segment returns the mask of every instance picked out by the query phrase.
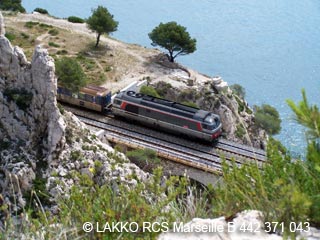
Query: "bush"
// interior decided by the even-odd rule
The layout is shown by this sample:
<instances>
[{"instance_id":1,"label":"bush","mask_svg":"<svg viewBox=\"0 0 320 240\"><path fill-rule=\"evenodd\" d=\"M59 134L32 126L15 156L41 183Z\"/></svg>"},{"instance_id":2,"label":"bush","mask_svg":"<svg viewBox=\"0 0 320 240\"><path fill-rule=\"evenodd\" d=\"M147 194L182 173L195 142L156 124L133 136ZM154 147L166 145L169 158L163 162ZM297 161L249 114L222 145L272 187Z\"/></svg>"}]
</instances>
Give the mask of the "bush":
<instances>
[{"instance_id":1,"label":"bush","mask_svg":"<svg viewBox=\"0 0 320 240\"><path fill-rule=\"evenodd\" d=\"M281 129L281 120L278 111L273 107L269 105L265 104L260 107L259 106L255 106L255 122L256 126L263 128L267 133L272 135L275 134L279 133Z\"/></svg>"},{"instance_id":2,"label":"bush","mask_svg":"<svg viewBox=\"0 0 320 240\"><path fill-rule=\"evenodd\" d=\"M0 9L5 10L12 11L16 11L21 12L23 13L27 11L22 7L21 2L21 0L1 0L0 3Z\"/></svg>"},{"instance_id":3,"label":"bush","mask_svg":"<svg viewBox=\"0 0 320 240\"><path fill-rule=\"evenodd\" d=\"M234 84L230 86L230 88L233 92L235 94L241 98L242 99L244 99L246 94L246 93L245 89L240 85L238 84Z\"/></svg>"},{"instance_id":4,"label":"bush","mask_svg":"<svg viewBox=\"0 0 320 240\"><path fill-rule=\"evenodd\" d=\"M54 26L43 23L39 23L39 27L47 29L48 28L54 28L52 27Z\"/></svg>"},{"instance_id":5,"label":"bush","mask_svg":"<svg viewBox=\"0 0 320 240\"><path fill-rule=\"evenodd\" d=\"M74 23L84 23L85 21L85 20L79 17L74 16L70 16L69 18L68 16L68 21Z\"/></svg>"},{"instance_id":6,"label":"bush","mask_svg":"<svg viewBox=\"0 0 320 240\"><path fill-rule=\"evenodd\" d=\"M59 31L56 29L52 29L48 31L49 34L53 36L55 36L59 34Z\"/></svg>"},{"instance_id":7,"label":"bush","mask_svg":"<svg viewBox=\"0 0 320 240\"><path fill-rule=\"evenodd\" d=\"M46 9L40 8L35 8L34 11L42 14L48 14L48 11Z\"/></svg>"},{"instance_id":8,"label":"bush","mask_svg":"<svg viewBox=\"0 0 320 240\"><path fill-rule=\"evenodd\" d=\"M137 162L141 161L147 163L145 164L154 163L159 163L160 161L160 160L157 156L157 155L156 151L147 148L145 149L138 149L130 151L129 150L126 154L128 158L132 161Z\"/></svg>"},{"instance_id":9,"label":"bush","mask_svg":"<svg viewBox=\"0 0 320 240\"><path fill-rule=\"evenodd\" d=\"M49 42L48 45L52 47L60 47L60 45L53 42Z\"/></svg>"},{"instance_id":10,"label":"bush","mask_svg":"<svg viewBox=\"0 0 320 240\"><path fill-rule=\"evenodd\" d=\"M227 163L223 163L223 168L224 184L215 189L215 199L213 203L215 207L214 211L218 215L222 214L228 218L241 211L251 209L256 209L262 211L264 217L263 221L268 222L284 222L285 234L290 234L289 227L290 222L306 222L312 214L313 199L320 186L319 181L308 171L305 172L300 169L305 169L305 165L302 161L291 162L289 156L283 156L277 148L270 143L268 146L268 164L264 165L263 169L259 169L258 165L254 163L241 166L239 169L235 162L231 168ZM310 193L308 189L311 185L315 188Z\"/></svg>"},{"instance_id":11,"label":"bush","mask_svg":"<svg viewBox=\"0 0 320 240\"><path fill-rule=\"evenodd\" d=\"M9 101L14 101L21 110L26 110L30 105L32 101L33 96L32 93L31 93L24 89L19 89L13 88L15 89L5 89L4 94L4 95L8 100Z\"/></svg>"},{"instance_id":12,"label":"bush","mask_svg":"<svg viewBox=\"0 0 320 240\"><path fill-rule=\"evenodd\" d=\"M37 25L39 25L39 22L27 21L29 22L26 22L24 26L28 28L32 28Z\"/></svg>"},{"instance_id":13,"label":"bush","mask_svg":"<svg viewBox=\"0 0 320 240\"><path fill-rule=\"evenodd\" d=\"M160 98L160 96L156 90L156 89L150 86L147 86L145 85L140 88L140 93L147 95L153 96L159 98Z\"/></svg>"},{"instance_id":14,"label":"bush","mask_svg":"<svg viewBox=\"0 0 320 240\"><path fill-rule=\"evenodd\" d=\"M163 97L169 92L169 90L173 88L171 84L169 83L167 83L163 81L159 82L158 82L156 86L157 91L160 96Z\"/></svg>"},{"instance_id":15,"label":"bush","mask_svg":"<svg viewBox=\"0 0 320 240\"><path fill-rule=\"evenodd\" d=\"M22 38L27 39L31 38L30 37L28 34L21 32L20 34Z\"/></svg>"},{"instance_id":16,"label":"bush","mask_svg":"<svg viewBox=\"0 0 320 240\"><path fill-rule=\"evenodd\" d=\"M57 54L60 55L64 55L68 54L68 51L64 49L62 50L57 51Z\"/></svg>"},{"instance_id":17,"label":"bush","mask_svg":"<svg viewBox=\"0 0 320 240\"><path fill-rule=\"evenodd\" d=\"M16 39L16 35L13 33L7 32L6 34L5 32L5 37L10 41L12 41Z\"/></svg>"},{"instance_id":18,"label":"bush","mask_svg":"<svg viewBox=\"0 0 320 240\"><path fill-rule=\"evenodd\" d=\"M57 73L59 83L73 92L78 92L80 88L86 86L87 80L86 81L86 76L77 60L76 60L72 58L63 57L63 58L56 61L56 75Z\"/></svg>"},{"instance_id":19,"label":"bush","mask_svg":"<svg viewBox=\"0 0 320 240\"><path fill-rule=\"evenodd\" d=\"M235 134L238 138L241 138L245 135L246 131L242 124L238 124L236 129Z\"/></svg>"},{"instance_id":20,"label":"bush","mask_svg":"<svg viewBox=\"0 0 320 240\"><path fill-rule=\"evenodd\" d=\"M100 223L106 223L111 224L117 222L136 222L141 230L144 222L167 222L171 225L172 222L177 220L175 210L168 207L176 202L177 197L185 193L187 180L173 177L163 182L161 170L157 169L149 180L143 184L139 183L135 186L129 188L121 184L106 184L102 186L95 185L87 175L80 176L81 183L72 187L69 198L61 200L59 204L59 217L60 221L67 229L71 228L81 229L84 222ZM159 233L153 232L145 232L139 231L135 233L131 232L116 232L108 232L105 239L155 239ZM85 239L104 239L101 233L94 231L89 234L82 231L76 231ZM116 185L116 187L111 186Z\"/></svg>"}]
</instances>

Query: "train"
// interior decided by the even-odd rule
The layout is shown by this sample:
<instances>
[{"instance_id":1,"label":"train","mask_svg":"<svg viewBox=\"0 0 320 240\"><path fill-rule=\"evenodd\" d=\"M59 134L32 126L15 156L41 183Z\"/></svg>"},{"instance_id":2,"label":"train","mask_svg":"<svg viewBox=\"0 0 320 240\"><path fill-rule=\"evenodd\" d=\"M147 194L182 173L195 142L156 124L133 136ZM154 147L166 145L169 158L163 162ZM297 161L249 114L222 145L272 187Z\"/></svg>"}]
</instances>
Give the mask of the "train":
<instances>
[{"instance_id":1,"label":"train","mask_svg":"<svg viewBox=\"0 0 320 240\"><path fill-rule=\"evenodd\" d=\"M111 91L106 88L98 86L90 85L80 89L79 92L75 93L71 91L67 88L58 84L57 91L57 100L63 102L73 105L79 106L84 108L103 113L106 113L110 111L112 106L111 99Z\"/></svg>"},{"instance_id":2,"label":"train","mask_svg":"<svg viewBox=\"0 0 320 240\"><path fill-rule=\"evenodd\" d=\"M115 117L122 117L129 120L138 122L138 123L160 129L170 133L186 135L186 136L203 140L210 142L214 142L218 139L222 132L222 124L219 116L211 112L192 107L172 101L143 94L128 90L117 93L113 99L111 99L111 91L105 88L91 85L81 89L76 95L62 86L58 86L57 95L58 100L67 103L103 113L111 112Z\"/></svg>"}]
</instances>

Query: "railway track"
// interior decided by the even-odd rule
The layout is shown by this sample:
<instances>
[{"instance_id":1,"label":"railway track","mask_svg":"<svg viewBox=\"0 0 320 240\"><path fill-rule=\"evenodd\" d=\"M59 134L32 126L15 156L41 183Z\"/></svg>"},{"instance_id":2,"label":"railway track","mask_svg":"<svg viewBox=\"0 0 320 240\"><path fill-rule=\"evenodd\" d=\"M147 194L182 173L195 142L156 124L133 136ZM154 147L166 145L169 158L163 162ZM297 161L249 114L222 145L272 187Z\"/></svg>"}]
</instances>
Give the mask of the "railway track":
<instances>
[{"instance_id":1,"label":"railway track","mask_svg":"<svg viewBox=\"0 0 320 240\"><path fill-rule=\"evenodd\" d=\"M188 140L180 137L165 133L156 131L152 129L128 123L128 122L116 120L112 117L108 116L104 116L94 112L88 111L84 111L81 109L65 105L66 110L72 111L75 115L90 118L102 122L106 123L109 125L120 127L131 131L134 130L137 132L143 133L147 135L155 138L160 139L173 143L196 150L206 154L209 153L216 155L223 156L226 158L234 158L238 159L242 161L247 161L248 159L257 161L259 164L266 161L266 153L262 150L228 141L224 139L220 139L216 146L214 148L208 144L204 144L193 141Z\"/></svg>"},{"instance_id":2,"label":"railway track","mask_svg":"<svg viewBox=\"0 0 320 240\"><path fill-rule=\"evenodd\" d=\"M135 144L135 147L147 147L155 149L159 155L181 163L205 170L220 173L221 171L221 155L229 162L233 160L239 165L254 160L260 167L265 160L265 155L263 151L245 146L234 144L225 140L221 141L217 144L217 149L211 148L213 147L201 144L190 144L191 142L184 139L175 137L160 132L160 136L154 136L150 132L155 132L159 135L159 133L149 128L146 134L146 129L139 126L137 131L137 126L120 121L117 121L112 118L107 118L96 113L89 112L85 112L77 108L66 106L67 110L71 111L81 119L84 123L107 131L109 140L115 141L116 138L127 145L131 145ZM117 128L116 133L114 129L110 129L113 128ZM165 153L164 149L167 149L167 153ZM131 139L128 144L128 138ZM147 146L144 144L150 144Z\"/></svg>"},{"instance_id":3,"label":"railway track","mask_svg":"<svg viewBox=\"0 0 320 240\"><path fill-rule=\"evenodd\" d=\"M81 121L86 124L93 127L105 130L105 135L107 139L114 142L118 142L136 148L149 148L153 149L157 152L159 156L200 169L211 172L217 173L221 174L221 163L222 161L219 156L207 155L202 154L201 157L197 151L183 147L158 139L153 138L144 134L133 131L131 131L114 126L85 117L78 117Z\"/></svg>"}]
</instances>

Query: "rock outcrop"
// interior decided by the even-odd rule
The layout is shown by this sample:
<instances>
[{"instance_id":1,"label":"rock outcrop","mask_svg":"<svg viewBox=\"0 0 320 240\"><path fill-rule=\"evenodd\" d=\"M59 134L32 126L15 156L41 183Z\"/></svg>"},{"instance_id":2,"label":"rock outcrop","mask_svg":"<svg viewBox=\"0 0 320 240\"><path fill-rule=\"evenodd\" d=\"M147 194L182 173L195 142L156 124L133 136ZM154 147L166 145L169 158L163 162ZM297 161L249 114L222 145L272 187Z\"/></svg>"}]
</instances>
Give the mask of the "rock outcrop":
<instances>
[{"instance_id":1,"label":"rock outcrop","mask_svg":"<svg viewBox=\"0 0 320 240\"><path fill-rule=\"evenodd\" d=\"M33 56L32 63L28 62L22 50L18 47L13 48L8 40L4 36L0 36L0 111L0 122L2 127L1 131L11 139L20 141L20 144L27 149L31 150L40 145L44 147L43 157L47 157L52 158L52 154L62 148L64 143L64 132L65 124L58 110L55 95L57 84L55 74L54 61L48 54L47 50L37 47Z\"/></svg>"},{"instance_id":2,"label":"rock outcrop","mask_svg":"<svg viewBox=\"0 0 320 240\"><path fill-rule=\"evenodd\" d=\"M57 80L55 76L55 69L54 60L49 56L48 51L37 45L30 63L20 47L12 47L8 39L2 34L0 40L0 204L4 204L11 211L16 213L23 209L26 203L24 196L30 194L31 189L35 190L34 180L40 180L42 189L45 188L52 206L45 206L53 211L56 197L68 195L68 190L79 181L78 174L88 175L96 183L101 184L112 183L116 185L119 181L128 185L136 185L136 180L129 176L134 175L139 179L146 179L148 175L132 164L121 154L116 154L111 147L103 143L75 117L70 113L58 108L56 98ZM1 221L8 214L0 208L0 230L1 228ZM3 26L2 18L0 18L0 26ZM1 28L1 34L5 29Z\"/></svg>"},{"instance_id":3,"label":"rock outcrop","mask_svg":"<svg viewBox=\"0 0 320 240\"><path fill-rule=\"evenodd\" d=\"M3 17L1 11L0 13L0 36L5 35L5 30Z\"/></svg>"},{"instance_id":4,"label":"rock outcrop","mask_svg":"<svg viewBox=\"0 0 320 240\"><path fill-rule=\"evenodd\" d=\"M253 112L245 101L234 94L226 82L225 83L221 77L210 78L206 76L202 76L205 81L197 82L196 80L194 86L180 85L179 87L173 86L173 84L160 81L153 84L156 89L166 98L178 102L190 102L194 103L202 109L214 112L219 115L223 126L224 137L232 141L264 149L266 146L266 142L267 136L264 130L255 126L254 121L254 116Z\"/></svg>"},{"instance_id":5,"label":"rock outcrop","mask_svg":"<svg viewBox=\"0 0 320 240\"><path fill-rule=\"evenodd\" d=\"M22 196L27 191L31 189L33 180L44 170L40 166L44 164L47 165L53 158L57 157L64 146L65 140L65 123L57 107L55 95L57 83L55 76L54 62L45 49L37 47L33 56L32 63L28 62L22 50L18 47L12 47L9 41L4 35L4 26L2 14L0 20L1 31L0 38L0 144L0 196L10 205L10 199L17 198L17 203L12 209L18 210L20 207L24 206L25 202Z\"/></svg>"}]
</instances>

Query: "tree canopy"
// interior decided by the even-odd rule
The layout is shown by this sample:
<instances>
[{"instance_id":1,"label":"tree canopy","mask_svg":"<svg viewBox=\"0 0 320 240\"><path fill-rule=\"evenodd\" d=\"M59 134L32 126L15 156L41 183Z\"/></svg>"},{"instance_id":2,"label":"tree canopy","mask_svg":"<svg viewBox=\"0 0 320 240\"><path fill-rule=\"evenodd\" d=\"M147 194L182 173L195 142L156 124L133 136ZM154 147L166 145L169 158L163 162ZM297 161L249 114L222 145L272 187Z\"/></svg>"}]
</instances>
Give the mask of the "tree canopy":
<instances>
[{"instance_id":1,"label":"tree canopy","mask_svg":"<svg viewBox=\"0 0 320 240\"><path fill-rule=\"evenodd\" d=\"M25 11L25 9L23 8L21 4L21 0L1 0L0 3L0 9L12 11L18 11L24 13Z\"/></svg>"},{"instance_id":2,"label":"tree canopy","mask_svg":"<svg viewBox=\"0 0 320 240\"><path fill-rule=\"evenodd\" d=\"M97 33L97 39L95 47L99 47L98 46L100 40L100 36L105 33L109 34L117 30L118 24L118 22L113 19L113 15L109 13L108 9L102 6L98 6L97 8L92 10L92 15L88 18L87 23L87 24L89 28Z\"/></svg>"},{"instance_id":3,"label":"tree canopy","mask_svg":"<svg viewBox=\"0 0 320 240\"><path fill-rule=\"evenodd\" d=\"M170 22L166 23L161 23L156 27L149 33L149 37L152 41L152 46L159 46L168 50L169 54L168 58L172 63L176 57L180 55L184 55L192 53L196 50L196 39L190 37L189 33L186 31L186 27L180 25L175 22Z\"/></svg>"},{"instance_id":4,"label":"tree canopy","mask_svg":"<svg viewBox=\"0 0 320 240\"><path fill-rule=\"evenodd\" d=\"M245 87L240 86L242 85L236 84L234 84L230 86L230 89L238 96L242 99L244 99L246 94L246 92L244 88Z\"/></svg>"},{"instance_id":5,"label":"tree canopy","mask_svg":"<svg viewBox=\"0 0 320 240\"><path fill-rule=\"evenodd\" d=\"M58 81L59 83L73 92L78 92L82 87L86 86L87 82L86 76L82 69L81 65L74 59L65 57L63 58L58 60L55 65L56 67L56 73L58 77Z\"/></svg>"},{"instance_id":6,"label":"tree canopy","mask_svg":"<svg viewBox=\"0 0 320 240\"><path fill-rule=\"evenodd\" d=\"M257 106L255 106L255 122L257 126L262 128L265 129L268 134L276 134L280 132L281 128L281 120L278 111L273 107L267 104L263 104L261 107Z\"/></svg>"}]
</instances>

